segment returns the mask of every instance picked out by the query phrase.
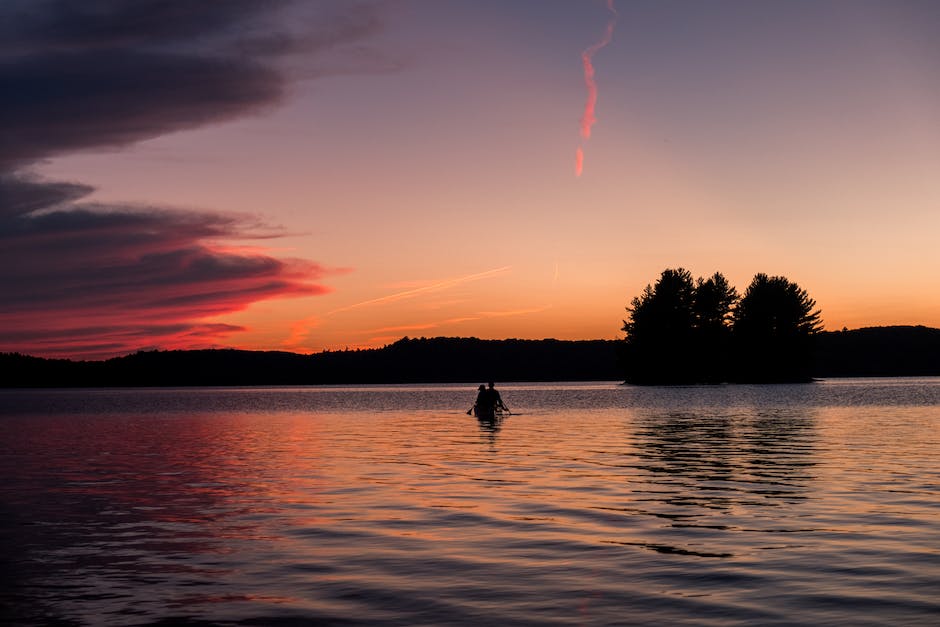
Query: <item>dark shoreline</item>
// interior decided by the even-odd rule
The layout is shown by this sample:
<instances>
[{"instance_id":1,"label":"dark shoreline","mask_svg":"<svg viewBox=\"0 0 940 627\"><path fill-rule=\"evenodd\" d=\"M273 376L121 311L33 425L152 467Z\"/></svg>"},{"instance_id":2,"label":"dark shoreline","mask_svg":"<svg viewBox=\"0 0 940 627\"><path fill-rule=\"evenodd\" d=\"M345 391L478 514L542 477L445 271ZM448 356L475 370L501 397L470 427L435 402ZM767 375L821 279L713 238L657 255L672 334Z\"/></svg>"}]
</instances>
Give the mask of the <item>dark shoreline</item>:
<instances>
[{"instance_id":1,"label":"dark shoreline","mask_svg":"<svg viewBox=\"0 0 940 627\"><path fill-rule=\"evenodd\" d=\"M482 340L475 338L405 338L380 349L334 351L305 355L286 352L225 349L181 351L148 351L102 361L78 361L40 358L8 353L0 354L0 369L4 374L0 387L131 387L449 383L496 381L591 381L623 379L618 340ZM917 326L894 326L819 333L817 337L813 378L921 376L940 376L940 329Z\"/></svg>"}]
</instances>

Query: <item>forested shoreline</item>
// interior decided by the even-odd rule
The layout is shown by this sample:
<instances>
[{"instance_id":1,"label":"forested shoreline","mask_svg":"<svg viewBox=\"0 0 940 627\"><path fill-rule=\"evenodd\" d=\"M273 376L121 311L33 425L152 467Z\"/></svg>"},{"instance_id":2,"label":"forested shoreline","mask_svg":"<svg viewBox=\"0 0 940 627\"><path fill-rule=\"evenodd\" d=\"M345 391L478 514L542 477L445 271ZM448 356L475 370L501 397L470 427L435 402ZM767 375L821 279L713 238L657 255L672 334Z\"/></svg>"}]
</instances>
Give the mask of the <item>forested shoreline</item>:
<instances>
[{"instance_id":1,"label":"forested shoreline","mask_svg":"<svg viewBox=\"0 0 940 627\"><path fill-rule=\"evenodd\" d=\"M564 341L560 340L484 340L473 338L404 338L383 348L326 352L309 355L280 352L225 349L180 351L146 351L102 361L76 361L33 357L17 354L0 354L3 387L219 386L228 385L309 385L421 383L479 383L492 379L498 382L519 381L557 381L624 380L623 340ZM817 333L815 338L813 378L875 376L940 376L940 329L918 326L892 326Z\"/></svg>"}]
</instances>

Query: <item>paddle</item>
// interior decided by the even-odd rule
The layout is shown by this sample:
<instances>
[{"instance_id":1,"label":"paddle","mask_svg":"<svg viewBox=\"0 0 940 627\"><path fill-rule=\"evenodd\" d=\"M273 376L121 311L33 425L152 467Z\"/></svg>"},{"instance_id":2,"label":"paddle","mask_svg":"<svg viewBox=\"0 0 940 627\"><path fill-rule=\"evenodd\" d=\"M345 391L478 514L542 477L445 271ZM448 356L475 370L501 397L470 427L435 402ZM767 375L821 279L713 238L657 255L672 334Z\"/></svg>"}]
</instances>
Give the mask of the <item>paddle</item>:
<instances>
[{"instance_id":1,"label":"paddle","mask_svg":"<svg viewBox=\"0 0 940 627\"><path fill-rule=\"evenodd\" d=\"M521 415L521 414L514 412L513 412L507 408L505 408L505 413L508 415ZM472 414L474 407L471 407L466 413L466 415L472 415Z\"/></svg>"}]
</instances>

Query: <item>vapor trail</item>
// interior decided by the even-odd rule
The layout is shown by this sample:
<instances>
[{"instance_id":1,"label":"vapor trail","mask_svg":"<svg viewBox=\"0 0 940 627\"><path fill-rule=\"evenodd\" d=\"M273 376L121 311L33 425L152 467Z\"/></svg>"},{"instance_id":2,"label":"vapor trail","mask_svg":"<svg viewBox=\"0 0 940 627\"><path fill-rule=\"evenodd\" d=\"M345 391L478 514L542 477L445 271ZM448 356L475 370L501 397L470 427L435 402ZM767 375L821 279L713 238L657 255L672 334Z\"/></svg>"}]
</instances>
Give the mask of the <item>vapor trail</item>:
<instances>
[{"instance_id":1,"label":"vapor trail","mask_svg":"<svg viewBox=\"0 0 940 627\"><path fill-rule=\"evenodd\" d=\"M580 134L583 140L588 140L591 135L591 128L596 121L595 110L597 99L597 85L595 79L595 72L593 64L593 56L601 49L611 42L618 15L617 11L614 5L614 0L607 0L607 8L612 15L606 25L604 33L601 39L586 49L581 54L582 62L584 69L584 78L587 91L587 97L583 114L581 120ZM583 169L583 148L579 147L576 154L576 176L580 176Z\"/></svg>"},{"instance_id":2,"label":"vapor trail","mask_svg":"<svg viewBox=\"0 0 940 627\"><path fill-rule=\"evenodd\" d=\"M356 303L330 311L326 315L330 315L369 305L383 304L413 297L424 293L435 292L449 288L468 282L475 281L508 272L513 266L505 266L469 275L441 280L432 284Z\"/></svg>"}]
</instances>

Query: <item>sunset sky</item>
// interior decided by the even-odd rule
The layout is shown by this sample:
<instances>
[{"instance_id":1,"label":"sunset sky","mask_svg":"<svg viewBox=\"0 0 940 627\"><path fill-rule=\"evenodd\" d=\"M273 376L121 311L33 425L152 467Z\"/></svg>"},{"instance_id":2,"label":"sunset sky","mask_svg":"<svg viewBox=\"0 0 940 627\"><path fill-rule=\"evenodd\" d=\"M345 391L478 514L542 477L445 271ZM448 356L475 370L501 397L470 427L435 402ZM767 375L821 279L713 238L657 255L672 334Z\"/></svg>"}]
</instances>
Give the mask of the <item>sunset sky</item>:
<instances>
[{"instance_id":1,"label":"sunset sky","mask_svg":"<svg viewBox=\"0 0 940 627\"><path fill-rule=\"evenodd\" d=\"M47 356L97 359L144 349L227 347L304 352L385 345L405 335L580 339L619 338L626 304L667 267L685 267L698 277L722 271L741 292L756 272L787 276L815 297L827 329L894 324L940 325L940 5L929 1L428 0L279 2L223 2L13 0L0 4L0 350ZM593 66L597 97L589 139L582 136L582 119L590 99L583 51ZM583 173L576 175L577 150L583 150Z\"/></svg>"}]
</instances>

